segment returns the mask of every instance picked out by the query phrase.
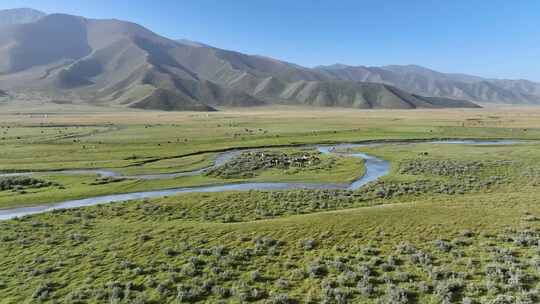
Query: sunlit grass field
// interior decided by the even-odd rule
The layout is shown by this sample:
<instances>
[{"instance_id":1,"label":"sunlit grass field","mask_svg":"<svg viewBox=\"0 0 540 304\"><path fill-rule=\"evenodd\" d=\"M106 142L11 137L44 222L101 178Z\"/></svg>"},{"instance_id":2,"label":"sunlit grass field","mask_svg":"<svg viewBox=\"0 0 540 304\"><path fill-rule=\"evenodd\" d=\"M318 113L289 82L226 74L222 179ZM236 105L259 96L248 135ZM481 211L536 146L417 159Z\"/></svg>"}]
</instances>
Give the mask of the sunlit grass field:
<instances>
[{"instance_id":1,"label":"sunlit grass field","mask_svg":"<svg viewBox=\"0 0 540 304\"><path fill-rule=\"evenodd\" d=\"M540 110L529 108L423 111L364 111L348 110L263 108L251 111L225 111L211 114L142 112L112 113L17 114L8 112L1 117L0 167L5 172L91 168L110 168L126 174L185 171L208 166L220 150L241 147L272 147L304 144L390 140L465 138L502 138L528 140L514 145L451 145L420 143L397 143L358 149L391 162L391 174L356 191L332 190L257 191L182 195L61 211L0 222L0 303L377 303L537 303L540 299L540 222L540 119ZM58 201L98 194L231 182L231 180L205 176L153 181L130 180L94 186L95 176L68 176L42 172L35 177L64 185L29 190L24 195L13 191L0 191L0 208ZM282 170L265 170L249 180L264 181L348 182L364 170L360 160L340 157L331 170L300 170L291 175Z\"/></svg>"}]
</instances>

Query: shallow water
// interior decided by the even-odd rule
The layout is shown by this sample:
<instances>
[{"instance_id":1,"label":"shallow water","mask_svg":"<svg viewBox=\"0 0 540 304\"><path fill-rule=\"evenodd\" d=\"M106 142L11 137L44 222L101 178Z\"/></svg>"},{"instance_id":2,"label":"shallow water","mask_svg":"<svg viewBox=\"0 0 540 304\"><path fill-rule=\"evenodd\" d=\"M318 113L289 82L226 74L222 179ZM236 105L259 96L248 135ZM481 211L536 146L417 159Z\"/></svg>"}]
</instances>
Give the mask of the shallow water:
<instances>
[{"instance_id":1,"label":"shallow water","mask_svg":"<svg viewBox=\"0 0 540 304\"><path fill-rule=\"evenodd\" d=\"M48 212L53 210L74 208L116 202L122 202L131 200L169 196L184 193L237 191L264 190L321 189L342 189L355 190L388 174L390 167L389 162L364 153L349 153L346 149L362 147L369 147L387 144L396 144L396 142L360 144L352 144L348 143L333 145L307 146L303 147L314 147L324 154L338 153L339 155L364 159L365 167L365 173L350 184L308 183L289 183L285 182L275 183L249 183L251 182L193 187L187 187L171 189L107 195L75 200L70 200L58 203L40 206L26 207L0 210L0 221L27 215ZM222 153L216 157L213 165L209 167L192 171L175 173L123 176L113 171L107 170L69 170L54 172L64 174L95 174L106 177L119 177L141 179L163 179L202 174L207 170L222 165L243 151L248 151L253 149L233 150ZM423 143L443 144L488 145L508 145L514 144L518 142L509 140L493 141L465 140L455 140L453 141L432 141ZM0 176L33 175L32 171L23 173L0 174Z\"/></svg>"}]
</instances>

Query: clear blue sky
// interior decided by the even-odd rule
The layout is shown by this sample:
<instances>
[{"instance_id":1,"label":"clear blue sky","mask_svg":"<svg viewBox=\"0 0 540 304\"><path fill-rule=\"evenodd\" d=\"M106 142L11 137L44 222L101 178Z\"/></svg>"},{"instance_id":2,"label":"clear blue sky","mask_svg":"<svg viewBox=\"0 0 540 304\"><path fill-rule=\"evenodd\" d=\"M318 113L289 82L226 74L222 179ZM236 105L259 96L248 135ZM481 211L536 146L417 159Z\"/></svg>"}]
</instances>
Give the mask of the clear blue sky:
<instances>
[{"instance_id":1,"label":"clear blue sky","mask_svg":"<svg viewBox=\"0 0 540 304\"><path fill-rule=\"evenodd\" d=\"M30 7L42 10L48 13L61 12L95 18L115 18L136 22L170 38L185 38L202 42L222 48L235 50L251 54L260 54L308 66L324 64L341 63L356 65L417 64L447 72L460 72L498 78L524 78L540 81L540 0L400 0L372 1L354 0L166 0L1 0L0 8Z\"/></svg>"}]
</instances>

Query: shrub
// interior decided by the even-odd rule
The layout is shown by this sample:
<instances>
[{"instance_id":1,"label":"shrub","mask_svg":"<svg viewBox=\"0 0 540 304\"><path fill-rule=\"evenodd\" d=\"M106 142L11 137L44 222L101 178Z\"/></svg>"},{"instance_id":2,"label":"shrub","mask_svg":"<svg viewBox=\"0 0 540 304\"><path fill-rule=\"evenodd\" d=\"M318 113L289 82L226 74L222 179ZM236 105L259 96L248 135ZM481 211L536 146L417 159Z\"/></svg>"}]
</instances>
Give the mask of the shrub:
<instances>
[{"instance_id":1,"label":"shrub","mask_svg":"<svg viewBox=\"0 0 540 304\"><path fill-rule=\"evenodd\" d=\"M436 240L434 243L436 247L437 248L442 252L449 252L452 248L451 244L448 243L442 240Z\"/></svg>"},{"instance_id":2,"label":"shrub","mask_svg":"<svg viewBox=\"0 0 540 304\"><path fill-rule=\"evenodd\" d=\"M326 265L317 263L311 263L307 268L307 272L310 276L315 277L321 277L326 275L328 270L327 269Z\"/></svg>"},{"instance_id":3,"label":"shrub","mask_svg":"<svg viewBox=\"0 0 540 304\"><path fill-rule=\"evenodd\" d=\"M338 276L337 281L341 286L353 286L356 282L358 279L358 277L356 273L352 271L346 271Z\"/></svg>"},{"instance_id":4,"label":"shrub","mask_svg":"<svg viewBox=\"0 0 540 304\"><path fill-rule=\"evenodd\" d=\"M335 272L339 273L343 272L347 269L347 265L343 262L338 259L331 261L328 263L335 271Z\"/></svg>"},{"instance_id":5,"label":"shrub","mask_svg":"<svg viewBox=\"0 0 540 304\"><path fill-rule=\"evenodd\" d=\"M80 290L75 290L70 292L63 300L67 303L82 303L86 300L87 300L91 297L91 293L87 290L83 289L78 289Z\"/></svg>"},{"instance_id":6,"label":"shrub","mask_svg":"<svg viewBox=\"0 0 540 304\"><path fill-rule=\"evenodd\" d=\"M251 288L251 289L249 292L249 300L259 300L265 298L267 295L265 291L261 289L255 288Z\"/></svg>"},{"instance_id":7,"label":"shrub","mask_svg":"<svg viewBox=\"0 0 540 304\"><path fill-rule=\"evenodd\" d=\"M293 280L301 280L305 278L306 274L306 272L301 269L295 269L291 271L290 278ZM309 267L308 269L308 275L312 275L311 274L309 271Z\"/></svg>"},{"instance_id":8,"label":"shrub","mask_svg":"<svg viewBox=\"0 0 540 304\"><path fill-rule=\"evenodd\" d=\"M473 232L467 229L466 230L462 230L460 234L463 237L465 237L469 238L474 236Z\"/></svg>"},{"instance_id":9,"label":"shrub","mask_svg":"<svg viewBox=\"0 0 540 304\"><path fill-rule=\"evenodd\" d=\"M225 270L225 271L220 272L218 276L219 278L219 279L227 281L227 280L231 280L234 276L234 274L233 272L229 270Z\"/></svg>"},{"instance_id":10,"label":"shrub","mask_svg":"<svg viewBox=\"0 0 540 304\"><path fill-rule=\"evenodd\" d=\"M356 267L356 271L361 278L365 279L369 277L372 273L371 269L366 265L360 265Z\"/></svg>"},{"instance_id":11,"label":"shrub","mask_svg":"<svg viewBox=\"0 0 540 304\"><path fill-rule=\"evenodd\" d=\"M362 280L358 282L357 285L358 292L362 295L366 297L371 297L374 293L374 286L370 282L365 280Z\"/></svg>"},{"instance_id":12,"label":"shrub","mask_svg":"<svg viewBox=\"0 0 540 304\"><path fill-rule=\"evenodd\" d=\"M139 275L143 275L145 273L144 269L140 267L135 267L137 268L134 268L132 272L134 273L132 274Z\"/></svg>"},{"instance_id":13,"label":"shrub","mask_svg":"<svg viewBox=\"0 0 540 304\"><path fill-rule=\"evenodd\" d=\"M217 285L212 287L212 293L221 298L226 298L230 297L231 293L230 289L226 288L227 287L217 286Z\"/></svg>"},{"instance_id":14,"label":"shrub","mask_svg":"<svg viewBox=\"0 0 540 304\"><path fill-rule=\"evenodd\" d=\"M129 302L129 304L145 304L150 303L146 296L143 294L140 293L136 295L135 298L131 299Z\"/></svg>"},{"instance_id":15,"label":"shrub","mask_svg":"<svg viewBox=\"0 0 540 304\"><path fill-rule=\"evenodd\" d=\"M285 289L289 287L289 285L288 281L283 278L276 279L275 286L280 289Z\"/></svg>"},{"instance_id":16,"label":"shrub","mask_svg":"<svg viewBox=\"0 0 540 304\"><path fill-rule=\"evenodd\" d=\"M252 151L240 153L240 155L224 164L219 167L210 169L205 172L206 175L224 178L250 178L256 176L259 171L272 168L275 168L284 170L292 168L309 167L314 168L321 163L318 153L312 152L302 152L286 154L286 153L270 151ZM332 162L328 162L328 166L332 166Z\"/></svg>"},{"instance_id":17,"label":"shrub","mask_svg":"<svg viewBox=\"0 0 540 304\"><path fill-rule=\"evenodd\" d=\"M514 304L515 302L515 298L513 297L514 296L501 294L502 295L498 295L489 303L492 304Z\"/></svg>"},{"instance_id":18,"label":"shrub","mask_svg":"<svg viewBox=\"0 0 540 304\"><path fill-rule=\"evenodd\" d=\"M409 243L404 241L403 241L397 246L396 251L399 254L405 254L410 255L408 254L413 254L416 252L416 248Z\"/></svg>"},{"instance_id":19,"label":"shrub","mask_svg":"<svg viewBox=\"0 0 540 304\"><path fill-rule=\"evenodd\" d=\"M442 301L449 302L453 301L456 294L459 290L463 288L464 284L461 280L453 279L454 280L442 281L438 281L435 286L434 291L435 296Z\"/></svg>"},{"instance_id":20,"label":"shrub","mask_svg":"<svg viewBox=\"0 0 540 304\"><path fill-rule=\"evenodd\" d=\"M337 288L333 290L334 298L337 304L344 304L348 302L348 300L351 296L351 292L349 289L345 288Z\"/></svg>"},{"instance_id":21,"label":"shrub","mask_svg":"<svg viewBox=\"0 0 540 304\"><path fill-rule=\"evenodd\" d=\"M389 284L387 287L385 295L386 303L391 304L405 304L409 303L409 297L405 289L399 287L393 284Z\"/></svg>"},{"instance_id":22,"label":"shrub","mask_svg":"<svg viewBox=\"0 0 540 304\"><path fill-rule=\"evenodd\" d=\"M471 298L465 297L464 297L461 302L463 304L473 304L473 300Z\"/></svg>"},{"instance_id":23,"label":"shrub","mask_svg":"<svg viewBox=\"0 0 540 304\"><path fill-rule=\"evenodd\" d=\"M51 292L53 291L52 284L48 282L43 282L36 288L32 295L32 298L40 300L45 300L45 299L49 298Z\"/></svg>"},{"instance_id":24,"label":"shrub","mask_svg":"<svg viewBox=\"0 0 540 304\"><path fill-rule=\"evenodd\" d=\"M119 266L124 269L130 269L134 267L135 265L130 262L131 261L125 260L123 260L121 261Z\"/></svg>"},{"instance_id":25,"label":"shrub","mask_svg":"<svg viewBox=\"0 0 540 304\"><path fill-rule=\"evenodd\" d=\"M275 304L288 304L292 303L292 301L287 294L273 294L270 299L270 303Z\"/></svg>"},{"instance_id":26,"label":"shrub","mask_svg":"<svg viewBox=\"0 0 540 304\"><path fill-rule=\"evenodd\" d=\"M387 263L384 263L380 265L381 270L385 272L390 272L394 270L394 267L391 265Z\"/></svg>"},{"instance_id":27,"label":"shrub","mask_svg":"<svg viewBox=\"0 0 540 304\"><path fill-rule=\"evenodd\" d=\"M410 280L411 279L411 275L409 273L401 271L397 272L396 272L394 277L395 281L400 282L406 282Z\"/></svg>"},{"instance_id":28,"label":"shrub","mask_svg":"<svg viewBox=\"0 0 540 304\"><path fill-rule=\"evenodd\" d=\"M193 286L183 285L181 284L177 286L177 293L176 300L179 302L193 302L199 299L204 295L205 291L199 286Z\"/></svg>"},{"instance_id":29,"label":"shrub","mask_svg":"<svg viewBox=\"0 0 540 304\"><path fill-rule=\"evenodd\" d=\"M250 280L254 282L260 281L262 278L262 276L259 271L255 270L250 273Z\"/></svg>"},{"instance_id":30,"label":"shrub","mask_svg":"<svg viewBox=\"0 0 540 304\"><path fill-rule=\"evenodd\" d=\"M124 293L123 289L119 286L116 285L111 288L110 297L110 302L113 303L117 303L121 301L124 295Z\"/></svg>"},{"instance_id":31,"label":"shrub","mask_svg":"<svg viewBox=\"0 0 540 304\"><path fill-rule=\"evenodd\" d=\"M181 273L185 276L189 277L193 277L199 274L199 271L194 263L185 263L181 268Z\"/></svg>"},{"instance_id":32,"label":"shrub","mask_svg":"<svg viewBox=\"0 0 540 304\"><path fill-rule=\"evenodd\" d=\"M422 281L417 283L416 284L416 288L420 294L421 293L426 294L430 292L431 288L430 287L426 282Z\"/></svg>"},{"instance_id":33,"label":"shrub","mask_svg":"<svg viewBox=\"0 0 540 304\"><path fill-rule=\"evenodd\" d=\"M300 241L300 247L305 250L313 250L316 246L316 241L311 239L306 239L308 240L304 240Z\"/></svg>"},{"instance_id":34,"label":"shrub","mask_svg":"<svg viewBox=\"0 0 540 304\"><path fill-rule=\"evenodd\" d=\"M164 282L160 283L156 286L156 292L162 297L163 297L169 294L170 290L170 289L167 283L162 283Z\"/></svg>"},{"instance_id":35,"label":"shrub","mask_svg":"<svg viewBox=\"0 0 540 304\"><path fill-rule=\"evenodd\" d=\"M60 186L59 184L29 177L23 176L13 176L9 177L0 177L0 191L13 190L17 191L21 191L25 189L34 189L47 187L52 186Z\"/></svg>"},{"instance_id":36,"label":"shrub","mask_svg":"<svg viewBox=\"0 0 540 304\"><path fill-rule=\"evenodd\" d=\"M415 264L420 264L425 266L433 264L432 263L432 258L427 254L423 252L419 251L410 256L410 258L412 263Z\"/></svg>"}]
</instances>

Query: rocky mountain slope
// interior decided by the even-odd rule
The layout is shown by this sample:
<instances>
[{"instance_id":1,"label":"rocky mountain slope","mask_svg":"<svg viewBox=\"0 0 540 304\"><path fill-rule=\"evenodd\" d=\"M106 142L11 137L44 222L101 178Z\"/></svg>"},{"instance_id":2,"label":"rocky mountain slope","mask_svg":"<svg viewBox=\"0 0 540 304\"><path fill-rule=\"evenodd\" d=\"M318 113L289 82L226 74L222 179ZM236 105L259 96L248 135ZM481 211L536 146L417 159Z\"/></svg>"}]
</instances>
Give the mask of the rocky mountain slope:
<instances>
[{"instance_id":1,"label":"rocky mountain slope","mask_svg":"<svg viewBox=\"0 0 540 304\"><path fill-rule=\"evenodd\" d=\"M51 14L40 18L34 22L5 26L0 33L0 88L9 90L15 97L36 91L45 100L86 103L101 105L167 110L197 110L210 111L222 106L253 106L272 103L369 108L474 107L471 102L423 97L418 94L411 94L386 84L366 83L351 79L340 79L318 69L311 69L266 57L247 55L185 40L175 41L162 37L136 24L117 20L98 20L62 14Z\"/></svg>"},{"instance_id":2,"label":"rocky mountain slope","mask_svg":"<svg viewBox=\"0 0 540 304\"><path fill-rule=\"evenodd\" d=\"M40 11L29 8L18 8L16 9L0 10L0 27L18 24L22 24L34 22L45 16L46 14Z\"/></svg>"},{"instance_id":3,"label":"rocky mountain slope","mask_svg":"<svg viewBox=\"0 0 540 304\"><path fill-rule=\"evenodd\" d=\"M34 23L12 26L0 32L0 86L17 92L30 90L43 92L44 97L52 99L66 99L97 104L123 105L137 108L175 110L211 110L213 106L236 105L243 106L262 104L263 102L243 92L220 86L199 76L174 59L174 50L178 48L178 43L159 36L144 28L132 23L113 20L94 20L62 14L53 14L45 17Z\"/></svg>"},{"instance_id":4,"label":"rocky mountain slope","mask_svg":"<svg viewBox=\"0 0 540 304\"><path fill-rule=\"evenodd\" d=\"M525 80L507 80L489 79L463 74L445 74L415 65L399 66L368 67L360 66L350 66L338 64L330 66L320 66L315 69L331 78L352 81L366 81L389 84L410 92L430 96L446 97L484 102L523 104L540 104L540 84Z\"/></svg>"}]
</instances>

